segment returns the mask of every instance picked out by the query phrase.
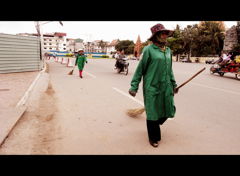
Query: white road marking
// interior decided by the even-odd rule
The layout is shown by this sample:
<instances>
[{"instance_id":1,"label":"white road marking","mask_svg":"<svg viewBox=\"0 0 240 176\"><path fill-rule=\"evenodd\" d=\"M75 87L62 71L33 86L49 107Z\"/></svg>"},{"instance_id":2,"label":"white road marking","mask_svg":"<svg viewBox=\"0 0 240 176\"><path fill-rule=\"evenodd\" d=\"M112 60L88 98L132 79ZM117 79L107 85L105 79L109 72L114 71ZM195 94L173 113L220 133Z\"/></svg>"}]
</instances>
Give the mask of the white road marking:
<instances>
[{"instance_id":1,"label":"white road marking","mask_svg":"<svg viewBox=\"0 0 240 176\"><path fill-rule=\"evenodd\" d=\"M195 85L209 88L222 91L235 94L240 95L240 93L235 92L222 89L217 88L204 85L193 83L189 83Z\"/></svg>"},{"instance_id":2,"label":"white road marking","mask_svg":"<svg viewBox=\"0 0 240 176\"><path fill-rule=\"evenodd\" d=\"M117 91L131 99L135 101L143 106L144 106L144 103L131 96L120 90L114 87L112 88Z\"/></svg>"},{"instance_id":3,"label":"white road marking","mask_svg":"<svg viewBox=\"0 0 240 176\"><path fill-rule=\"evenodd\" d=\"M89 73L85 71L82 71L85 73L93 77L93 78L97 78L96 77Z\"/></svg>"}]
</instances>

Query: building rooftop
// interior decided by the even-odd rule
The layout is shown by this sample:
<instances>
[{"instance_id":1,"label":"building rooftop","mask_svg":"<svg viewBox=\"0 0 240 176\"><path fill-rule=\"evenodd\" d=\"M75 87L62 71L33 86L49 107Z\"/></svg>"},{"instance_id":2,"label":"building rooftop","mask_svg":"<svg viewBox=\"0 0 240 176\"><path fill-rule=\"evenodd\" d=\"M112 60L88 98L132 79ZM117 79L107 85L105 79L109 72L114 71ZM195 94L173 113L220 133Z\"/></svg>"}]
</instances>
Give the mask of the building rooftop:
<instances>
[{"instance_id":1,"label":"building rooftop","mask_svg":"<svg viewBox=\"0 0 240 176\"><path fill-rule=\"evenodd\" d=\"M114 46L118 44L119 43L119 39L115 39L108 45L106 46Z\"/></svg>"}]
</instances>

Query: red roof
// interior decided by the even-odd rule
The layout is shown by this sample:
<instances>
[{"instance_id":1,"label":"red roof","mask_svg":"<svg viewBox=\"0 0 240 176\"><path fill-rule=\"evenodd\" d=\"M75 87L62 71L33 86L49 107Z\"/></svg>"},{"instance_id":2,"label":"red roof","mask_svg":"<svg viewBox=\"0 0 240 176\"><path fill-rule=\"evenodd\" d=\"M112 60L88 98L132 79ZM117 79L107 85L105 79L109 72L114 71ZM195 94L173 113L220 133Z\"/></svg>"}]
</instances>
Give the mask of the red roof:
<instances>
[{"instance_id":1,"label":"red roof","mask_svg":"<svg viewBox=\"0 0 240 176\"><path fill-rule=\"evenodd\" d=\"M66 33L55 32L54 35L59 36L66 36Z\"/></svg>"}]
</instances>

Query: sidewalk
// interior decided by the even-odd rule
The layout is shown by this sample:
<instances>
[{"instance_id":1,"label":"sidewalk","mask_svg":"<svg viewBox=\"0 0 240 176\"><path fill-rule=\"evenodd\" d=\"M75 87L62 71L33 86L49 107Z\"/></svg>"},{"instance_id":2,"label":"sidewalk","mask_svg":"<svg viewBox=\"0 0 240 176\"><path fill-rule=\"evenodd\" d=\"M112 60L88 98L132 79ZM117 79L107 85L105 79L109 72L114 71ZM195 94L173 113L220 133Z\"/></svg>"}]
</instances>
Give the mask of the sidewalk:
<instances>
[{"instance_id":1,"label":"sidewalk","mask_svg":"<svg viewBox=\"0 0 240 176\"><path fill-rule=\"evenodd\" d=\"M16 107L18 103L24 95L33 82L40 72L41 71L35 71L33 72L9 73L5 74L0 74L0 127L0 146L1 146L7 136L18 121L23 114L27 108L27 107L24 106Z\"/></svg>"}]
</instances>

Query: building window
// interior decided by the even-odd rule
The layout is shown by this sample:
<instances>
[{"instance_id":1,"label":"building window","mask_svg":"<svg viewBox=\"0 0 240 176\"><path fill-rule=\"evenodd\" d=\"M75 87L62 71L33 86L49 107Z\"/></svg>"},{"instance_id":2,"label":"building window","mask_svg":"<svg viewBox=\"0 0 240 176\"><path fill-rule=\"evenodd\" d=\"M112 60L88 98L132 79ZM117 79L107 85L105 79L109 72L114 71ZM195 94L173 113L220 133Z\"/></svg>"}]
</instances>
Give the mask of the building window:
<instances>
[{"instance_id":1,"label":"building window","mask_svg":"<svg viewBox=\"0 0 240 176\"><path fill-rule=\"evenodd\" d=\"M46 45L46 43L43 44Z\"/></svg>"},{"instance_id":2,"label":"building window","mask_svg":"<svg viewBox=\"0 0 240 176\"><path fill-rule=\"evenodd\" d=\"M49 45L52 45L52 43L49 43Z\"/></svg>"},{"instance_id":3,"label":"building window","mask_svg":"<svg viewBox=\"0 0 240 176\"><path fill-rule=\"evenodd\" d=\"M66 46L66 44L63 44L63 46Z\"/></svg>"},{"instance_id":4,"label":"building window","mask_svg":"<svg viewBox=\"0 0 240 176\"><path fill-rule=\"evenodd\" d=\"M66 50L66 48L63 48L63 50Z\"/></svg>"}]
</instances>

